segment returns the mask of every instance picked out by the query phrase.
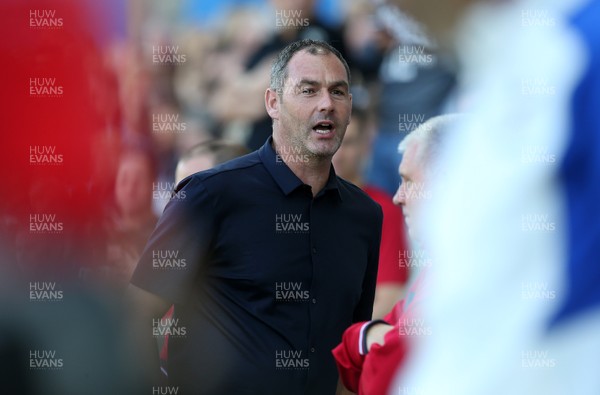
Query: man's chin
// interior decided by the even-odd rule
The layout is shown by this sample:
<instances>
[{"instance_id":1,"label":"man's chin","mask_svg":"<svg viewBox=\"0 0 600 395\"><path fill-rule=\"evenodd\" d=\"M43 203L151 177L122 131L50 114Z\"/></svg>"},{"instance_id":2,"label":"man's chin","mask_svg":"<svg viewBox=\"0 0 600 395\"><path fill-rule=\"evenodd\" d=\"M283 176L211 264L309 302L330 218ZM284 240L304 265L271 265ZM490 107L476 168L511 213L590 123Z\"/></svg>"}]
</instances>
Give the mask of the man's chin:
<instances>
[{"instance_id":1,"label":"man's chin","mask_svg":"<svg viewBox=\"0 0 600 395\"><path fill-rule=\"evenodd\" d=\"M321 149L313 150L312 152L312 156L317 159L323 160L327 160L331 161L334 155L337 150L337 148L335 149Z\"/></svg>"}]
</instances>

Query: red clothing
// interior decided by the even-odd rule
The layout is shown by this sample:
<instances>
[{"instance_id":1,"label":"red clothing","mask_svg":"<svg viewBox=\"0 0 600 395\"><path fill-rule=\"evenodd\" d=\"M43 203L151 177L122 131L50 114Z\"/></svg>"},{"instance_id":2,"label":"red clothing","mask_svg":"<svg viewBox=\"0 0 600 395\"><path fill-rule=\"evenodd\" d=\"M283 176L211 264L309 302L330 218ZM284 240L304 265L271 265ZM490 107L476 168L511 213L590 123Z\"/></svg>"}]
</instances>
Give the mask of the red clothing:
<instances>
[{"instance_id":1,"label":"red clothing","mask_svg":"<svg viewBox=\"0 0 600 395\"><path fill-rule=\"evenodd\" d=\"M163 338L162 348L160 346L160 354L159 352L161 370L164 374L168 376L167 370L168 358L168 345L169 335L167 332ZM161 319L161 320L168 320L173 318L174 307L172 304L171 306Z\"/></svg>"},{"instance_id":2,"label":"red clothing","mask_svg":"<svg viewBox=\"0 0 600 395\"><path fill-rule=\"evenodd\" d=\"M409 271L407 267L399 264L400 260L400 253L408 250L407 241L403 217L400 207L393 204L392 198L384 191L375 187L369 186L365 186L363 189L368 195L382 207L383 215L382 235L380 245L379 264L377 280L377 284L390 283L396 283L405 284L409 276Z\"/></svg>"},{"instance_id":3,"label":"red clothing","mask_svg":"<svg viewBox=\"0 0 600 395\"><path fill-rule=\"evenodd\" d=\"M377 395L386 394L399 366L403 362L408 350L408 335L412 332L410 327L414 324L415 310L414 306L417 305L422 293L421 291L424 272L418 274L408 291L406 298L398 302L383 320L394 327L386 334L384 345L373 344L368 353L363 350L363 335L370 321L356 323L349 327L343 334L342 341L332 352L336 361L341 380L346 388L361 395Z\"/></svg>"}]
</instances>

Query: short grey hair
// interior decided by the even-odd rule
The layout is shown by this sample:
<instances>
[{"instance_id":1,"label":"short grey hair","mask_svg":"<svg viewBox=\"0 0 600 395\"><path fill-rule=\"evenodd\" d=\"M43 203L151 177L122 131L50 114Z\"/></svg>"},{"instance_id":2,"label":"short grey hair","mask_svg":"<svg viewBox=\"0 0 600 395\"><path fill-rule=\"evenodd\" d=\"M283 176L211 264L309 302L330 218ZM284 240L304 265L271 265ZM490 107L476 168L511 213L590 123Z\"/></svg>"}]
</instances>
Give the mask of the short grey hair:
<instances>
[{"instance_id":1,"label":"short grey hair","mask_svg":"<svg viewBox=\"0 0 600 395\"><path fill-rule=\"evenodd\" d=\"M406 136L401 142L398 147L398 152L402 154L406 151L408 144L415 142L419 143L419 150L416 154L419 162L429 164L431 159L438 158L440 149L446 133L445 130L452 126L459 121L464 119L466 115L457 113L437 116L430 118Z\"/></svg>"},{"instance_id":2,"label":"short grey hair","mask_svg":"<svg viewBox=\"0 0 600 395\"><path fill-rule=\"evenodd\" d=\"M275 91L281 95L284 84L288 76L288 64L293 55L300 51L305 50L313 55L326 55L332 53L341 61L346 71L348 82L349 85L351 80L351 75L349 67L346 61L338 50L326 42L318 40L306 39L293 42L280 51L274 60L271 67L270 82L270 89Z\"/></svg>"}]
</instances>

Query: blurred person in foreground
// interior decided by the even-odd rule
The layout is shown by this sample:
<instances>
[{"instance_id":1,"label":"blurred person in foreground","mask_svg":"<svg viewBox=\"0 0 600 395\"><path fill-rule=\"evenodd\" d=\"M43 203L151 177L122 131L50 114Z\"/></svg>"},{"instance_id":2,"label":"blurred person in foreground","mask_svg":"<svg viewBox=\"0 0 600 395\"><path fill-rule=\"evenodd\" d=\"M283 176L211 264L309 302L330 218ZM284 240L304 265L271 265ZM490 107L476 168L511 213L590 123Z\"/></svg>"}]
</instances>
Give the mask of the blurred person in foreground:
<instances>
[{"instance_id":1,"label":"blurred person in foreground","mask_svg":"<svg viewBox=\"0 0 600 395\"><path fill-rule=\"evenodd\" d=\"M419 318L418 306L427 293L425 283L430 264L429 259L421 258L412 262L413 276L405 298L397 302L384 318L354 324L345 331L341 343L333 351L343 384L348 389L360 395L374 395L386 393L397 369L404 361L408 346L408 337L427 335L429 330ZM414 246L420 246L421 242L419 234L422 230L413 226L422 216L422 207L424 199L428 198L429 180L441 167L436 161L448 125L457 120L455 115L445 115L429 119L408 135L399 146L398 150L403 156L398 171L402 181L394 197L394 203L402 207Z\"/></svg>"},{"instance_id":2,"label":"blurred person in foreground","mask_svg":"<svg viewBox=\"0 0 600 395\"><path fill-rule=\"evenodd\" d=\"M382 219L381 208L357 187L337 177L330 160L341 144L351 113L350 76L346 62L333 47L321 41L303 40L291 44L279 53L272 67L271 84L265 93L265 106L272 120L273 136L257 151L187 178L178 185L174 196L162 215L131 280L131 297L139 307L137 320L141 336L153 343L151 327L174 303L173 328L179 335L169 337L169 385L175 386L183 393L208 394L331 394L335 392L338 377L331 351L347 325L371 318L374 297Z\"/></svg>"},{"instance_id":3,"label":"blurred person in foreground","mask_svg":"<svg viewBox=\"0 0 600 395\"><path fill-rule=\"evenodd\" d=\"M354 109L351 120L340 148L333 157L333 164L337 175L360 187L375 201L382 206L383 214L383 223L375 298L373 310L373 318L379 319L386 315L390 310L403 295L405 285L409 276L408 266L399 264L400 258L407 255L408 249L401 209L393 204L392 197L382 190L366 183L362 176L370 150L370 132L368 125L367 113Z\"/></svg>"},{"instance_id":4,"label":"blurred person in foreground","mask_svg":"<svg viewBox=\"0 0 600 395\"><path fill-rule=\"evenodd\" d=\"M600 160L600 1L532 1L483 1L397 1L422 20L462 65L457 103L470 97L472 117L453 132L441 155L451 178L438 177L433 184L434 192L425 212L426 241L436 266L427 281L432 293L422 304L423 318L432 325L432 336L414 342L413 352L391 393L450 394L600 394L600 378L593 367L599 366L600 334L600 223Z\"/></svg>"}]
</instances>

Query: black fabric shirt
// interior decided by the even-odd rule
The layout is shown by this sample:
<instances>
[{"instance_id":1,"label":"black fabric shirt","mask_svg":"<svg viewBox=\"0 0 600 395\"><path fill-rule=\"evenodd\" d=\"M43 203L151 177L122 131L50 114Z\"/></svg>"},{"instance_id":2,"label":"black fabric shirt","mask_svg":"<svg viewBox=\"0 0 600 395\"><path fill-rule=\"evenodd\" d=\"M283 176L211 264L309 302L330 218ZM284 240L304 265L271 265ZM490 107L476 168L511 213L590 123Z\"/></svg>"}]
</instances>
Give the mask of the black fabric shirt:
<instances>
[{"instance_id":1,"label":"black fabric shirt","mask_svg":"<svg viewBox=\"0 0 600 395\"><path fill-rule=\"evenodd\" d=\"M339 342L344 329L354 322L371 319L374 296L382 219L381 208L357 187L337 177L332 166L326 187L313 199L310 187L297 178L273 149L271 137L266 144L255 152L184 179L177 187L145 249L131 281L135 285L160 296L175 305L169 340L169 384L179 387L179 393L208 394L335 394L337 372L331 351Z\"/></svg>"}]
</instances>

